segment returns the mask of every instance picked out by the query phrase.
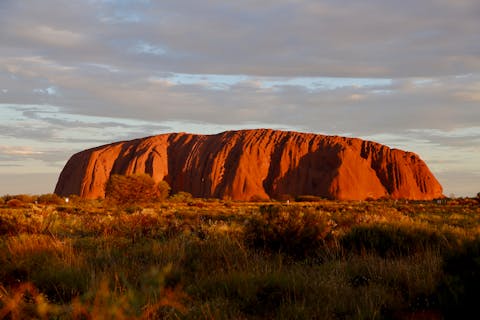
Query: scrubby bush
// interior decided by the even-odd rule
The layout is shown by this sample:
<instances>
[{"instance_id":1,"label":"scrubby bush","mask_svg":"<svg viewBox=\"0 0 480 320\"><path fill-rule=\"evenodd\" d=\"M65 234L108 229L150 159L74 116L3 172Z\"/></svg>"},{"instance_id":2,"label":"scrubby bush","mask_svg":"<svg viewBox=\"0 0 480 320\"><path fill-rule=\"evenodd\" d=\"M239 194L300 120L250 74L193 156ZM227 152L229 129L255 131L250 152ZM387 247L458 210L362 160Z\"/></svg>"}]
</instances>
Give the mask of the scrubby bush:
<instances>
[{"instance_id":1,"label":"scrubby bush","mask_svg":"<svg viewBox=\"0 0 480 320\"><path fill-rule=\"evenodd\" d=\"M444 250L448 248L450 244L447 237L434 229L430 229L407 225L385 224L377 224L373 225L359 225L352 228L341 238L340 243L347 250L351 250L358 253L365 252L373 252L383 257L392 256L403 256L410 255L430 249L440 250Z\"/></svg>"},{"instance_id":2,"label":"scrubby bush","mask_svg":"<svg viewBox=\"0 0 480 320\"><path fill-rule=\"evenodd\" d=\"M245 230L245 238L248 243L255 247L269 250L275 252L282 252L287 254L296 258L304 258L310 255L317 253L318 249L325 245L326 241L331 234L331 228L328 220L323 216L321 216L310 210L296 207L287 207L271 205L265 205L260 207L260 213L249 220Z\"/></svg>"},{"instance_id":3,"label":"scrubby bush","mask_svg":"<svg viewBox=\"0 0 480 320\"><path fill-rule=\"evenodd\" d=\"M193 198L192 194L189 193L184 191L179 191L179 192L175 194L170 197L170 201L175 202L188 202L193 200Z\"/></svg>"},{"instance_id":4,"label":"scrubby bush","mask_svg":"<svg viewBox=\"0 0 480 320\"><path fill-rule=\"evenodd\" d=\"M41 195L37 198L37 202L41 204L50 204L59 205L64 203L64 201L61 197L56 194L44 194L42 195Z\"/></svg>"},{"instance_id":5,"label":"scrubby bush","mask_svg":"<svg viewBox=\"0 0 480 320\"><path fill-rule=\"evenodd\" d=\"M21 200L17 199L11 199L6 202L7 206L11 208L19 208L25 206L25 205Z\"/></svg>"},{"instance_id":6,"label":"scrubby bush","mask_svg":"<svg viewBox=\"0 0 480 320\"><path fill-rule=\"evenodd\" d=\"M37 198L36 196L25 194L19 194L15 195L6 195L2 197L6 204L9 200L16 199L25 204L28 203L34 203Z\"/></svg>"},{"instance_id":7,"label":"scrubby bush","mask_svg":"<svg viewBox=\"0 0 480 320\"><path fill-rule=\"evenodd\" d=\"M318 196L310 195L299 195L295 197L295 201L300 202L318 202L322 200L322 198Z\"/></svg>"},{"instance_id":8,"label":"scrubby bush","mask_svg":"<svg viewBox=\"0 0 480 320\"><path fill-rule=\"evenodd\" d=\"M90 199L83 198L78 195L74 194L72 194L68 196L69 202L69 204L80 207L83 206L94 203L99 200L100 200L101 203L101 199L94 200Z\"/></svg>"},{"instance_id":9,"label":"scrubby bush","mask_svg":"<svg viewBox=\"0 0 480 320\"><path fill-rule=\"evenodd\" d=\"M438 291L440 303L443 312L447 319L465 319L478 312L478 298L480 294L480 238L475 240L466 242L460 249L454 250L446 254L443 268L445 275Z\"/></svg>"},{"instance_id":10,"label":"scrubby bush","mask_svg":"<svg viewBox=\"0 0 480 320\"><path fill-rule=\"evenodd\" d=\"M160 199L163 200L168 198L170 194L171 188L169 184L165 181L163 181L163 180L159 182L157 188L158 188L159 196Z\"/></svg>"},{"instance_id":11,"label":"scrubby bush","mask_svg":"<svg viewBox=\"0 0 480 320\"><path fill-rule=\"evenodd\" d=\"M126 205L136 203L144 203L154 201L163 200L165 196L166 192L169 188L167 182L162 182L161 185L155 181L152 177L146 174L122 175L115 175L117 174L111 176L106 185L105 196L107 200L120 205Z\"/></svg>"}]
</instances>

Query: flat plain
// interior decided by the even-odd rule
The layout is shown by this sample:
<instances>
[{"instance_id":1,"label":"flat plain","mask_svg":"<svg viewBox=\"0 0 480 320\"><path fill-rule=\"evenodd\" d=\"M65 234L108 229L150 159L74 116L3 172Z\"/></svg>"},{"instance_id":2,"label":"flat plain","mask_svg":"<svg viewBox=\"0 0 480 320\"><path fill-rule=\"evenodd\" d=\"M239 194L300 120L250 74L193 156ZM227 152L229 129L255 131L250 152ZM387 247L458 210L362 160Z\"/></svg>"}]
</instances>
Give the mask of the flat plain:
<instances>
[{"instance_id":1,"label":"flat plain","mask_svg":"<svg viewBox=\"0 0 480 320\"><path fill-rule=\"evenodd\" d=\"M307 198L308 202L241 202L211 199L196 199L182 193L164 201L120 206L101 200L85 200L73 197L68 202L53 195L35 196L4 196L0 202L0 318L15 319L33 318L42 319L383 319L439 319L460 318L477 309L475 298L480 287L480 207L478 198L444 199L429 201L379 200L375 201L333 201Z\"/></svg>"}]
</instances>

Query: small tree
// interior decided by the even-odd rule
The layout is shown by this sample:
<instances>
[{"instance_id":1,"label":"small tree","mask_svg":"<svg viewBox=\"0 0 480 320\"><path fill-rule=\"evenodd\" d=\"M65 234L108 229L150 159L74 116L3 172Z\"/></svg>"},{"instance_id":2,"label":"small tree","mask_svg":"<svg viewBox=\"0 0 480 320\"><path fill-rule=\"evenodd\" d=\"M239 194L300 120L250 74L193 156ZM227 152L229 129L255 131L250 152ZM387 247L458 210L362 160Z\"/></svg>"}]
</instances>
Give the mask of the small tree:
<instances>
[{"instance_id":1,"label":"small tree","mask_svg":"<svg viewBox=\"0 0 480 320\"><path fill-rule=\"evenodd\" d=\"M106 199L121 205L162 200L166 198L165 193L167 193L167 197L170 188L166 182L162 181L160 183L156 183L152 177L146 174L120 175L115 174L111 176L106 185L105 195Z\"/></svg>"},{"instance_id":2,"label":"small tree","mask_svg":"<svg viewBox=\"0 0 480 320\"><path fill-rule=\"evenodd\" d=\"M162 200L164 200L168 198L170 194L171 188L167 182L162 180L158 184L159 199Z\"/></svg>"}]
</instances>

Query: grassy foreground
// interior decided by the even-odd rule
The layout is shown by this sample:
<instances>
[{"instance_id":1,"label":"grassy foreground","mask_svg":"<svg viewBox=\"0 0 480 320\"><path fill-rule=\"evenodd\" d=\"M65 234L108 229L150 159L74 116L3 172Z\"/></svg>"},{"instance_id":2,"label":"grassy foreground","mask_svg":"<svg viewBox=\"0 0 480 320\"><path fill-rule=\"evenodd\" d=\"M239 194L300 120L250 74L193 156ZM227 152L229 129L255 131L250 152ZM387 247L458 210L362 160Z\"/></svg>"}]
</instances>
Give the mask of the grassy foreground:
<instances>
[{"instance_id":1,"label":"grassy foreground","mask_svg":"<svg viewBox=\"0 0 480 320\"><path fill-rule=\"evenodd\" d=\"M374 201L354 202L326 201L298 203L240 203L229 201L190 199L182 202L178 199L140 206L116 207L101 201L85 201L75 198L67 204L38 204L11 200L0 205L0 319L266 319L439 319L462 318L479 310L476 302L480 289L480 208L477 199L464 199L434 202Z\"/></svg>"}]
</instances>

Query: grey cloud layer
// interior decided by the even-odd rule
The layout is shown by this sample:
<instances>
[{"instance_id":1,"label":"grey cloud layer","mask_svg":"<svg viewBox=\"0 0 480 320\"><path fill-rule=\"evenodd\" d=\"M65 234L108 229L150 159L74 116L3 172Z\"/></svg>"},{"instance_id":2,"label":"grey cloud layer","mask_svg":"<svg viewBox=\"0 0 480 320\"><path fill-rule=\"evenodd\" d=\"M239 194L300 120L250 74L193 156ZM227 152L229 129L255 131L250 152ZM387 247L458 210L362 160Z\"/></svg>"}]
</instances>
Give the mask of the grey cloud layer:
<instances>
[{"instance_id":1,"label":"grey cloud layer","mask_svg":"<svg viewBox=\"0 0 480 320\"><path fill-rule=\"evenodd\" d=\"M305 1L243 1L239 2L221 1L68 1L51 0L39 2L31 1L6 1L1 12L3 46L25 53L35 51L67 65L81 61L114 64L120 68L152 70L191 73L247 74L277 76L319 76L382 77L447 75L469 73L480 68L480 43L478 33L480 29L480 4L477 0L453 1ZM162 50L148 50L140 55L134 49L140 42Z\"/></svg>"},{"instance_id":2,"label":"grey cloud layer","mask_svg":"<svg viewBox=\"0 0 480 320\"><path fill-rule=\"evenodd\" d=\"M33 78L16 80L2 83L10 88L7 93L0 94L4 102L29 103L43 101L58 106L63 106L62 112L116 118L132 118L147 121L161 122L171 120L181 120L220 124L238 124L254 121L262 123L306 128L311 131L338 133L350 132L361 135L389 132L399 132L412 129L433 129L446 131L478 126L480 117L479 98L480 77L473 75L461 77L441 77L431 81L397 80L388 85L376 86L347 86L335 88L321 88L311 89L297 85L285 85L265 86L269 79L255 78L224 86L219 90L211 83L184 84L171 82L168 77L161 80L146 78L123 78L115 73L109 81L102 72L98 77L80 74L64 76L52 73L44 88L54 87L57 92L52 95L34 92ZM44 118L50 124L43 134L48 134L48 128L55 128L59 121L52 118L48 119ZM67 125L71 126L88 126L87 123L76 121ZM28 69L35 73L35 66ZM31 83L30 90L24 89ZM113 125L121 125L119 120ZM92 128L105 125L96 124Z\"/></svg>"},{"instance_id":3,"label":"grey cloud layer","mask_svg":"<svg viewBox=\"0 0 480 320\"><path fill-rule=\"evenodd\" d=\"M84 144L95 144L108 143L114 140L130 139L133 137L142 137L148 134L154 134L171 129L167 126L158 124L152 122L132 121L124 119L106 118L99 118L88 116L83 116L73 115L62 112L61 108L50 106L34 105L36 106L2 104L0 107L5 112L13 113L4 123L0 123L0 136L9 137L15 139L25 139L45 143L67 144L71 145L77 143Z\"/></svg>"}]
</instances>

